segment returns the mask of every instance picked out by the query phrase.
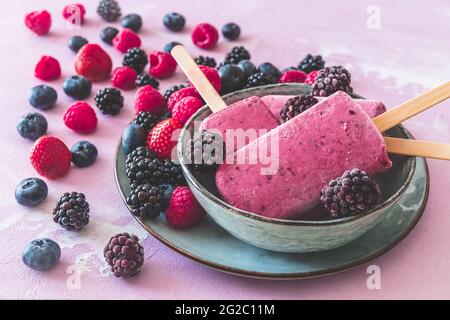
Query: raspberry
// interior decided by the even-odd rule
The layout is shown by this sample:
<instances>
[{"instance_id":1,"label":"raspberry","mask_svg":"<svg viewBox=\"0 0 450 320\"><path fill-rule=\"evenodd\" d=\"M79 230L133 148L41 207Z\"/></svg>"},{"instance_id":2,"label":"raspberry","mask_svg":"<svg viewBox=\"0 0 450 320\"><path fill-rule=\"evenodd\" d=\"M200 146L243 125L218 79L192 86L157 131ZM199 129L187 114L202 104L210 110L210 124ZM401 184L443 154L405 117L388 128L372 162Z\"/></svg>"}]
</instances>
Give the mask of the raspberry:
<instances>
[{"instance_id":1,"label":"raspberry","mask_svg":"<svg viewBox=\"0 0 450 320\"><path fill-rule=\"evenodd\" d=\"M135 80L136 82L137 75L136 71L130 67L124 66L126 67L118 67L114 69L111 80L113 85L114 86L120 89L127 90L133 89L135 86Z\"/></svg>"},{"instance_id":2,"label":"raspberry","mask_svg":"<svg viewBox=\"0 0 450 320\"><path fill-rule=\"evenodd\" d=\"M177 102L172 111L172 115L173 119L182 125L184 125L189 118L199 109L203 106L203 101L195 97L186 97Z\"/></svg>"},{"instance_id":3,"label":"raspberry","mask_svg":"<svg viewBox=\"0 0 450 320\"><path fill-rule=\"evenodd\" d=\"M315 70L308 73L308 74L304 82L304 83L308 84L313 85L318 74L319 70Z\"/></svg>"},{"instance_id":4,"label":"raspberry","mask_svg":"<svg viewBox=\"0 0 450 320\"><path fill-rule=\"evenodd\" d=\"M86 12L85 7L81 4L69 4L64 7L62 14L63 18L69 22L75 25L80 25L84 24L84 17Z\"/></svg>"},{"instance_id":5,"label":"raspberry","mask_svg":"<svg viewBox=\"0 0 450 320\"><path fill-rule=\"evenodd\" d=\"M169 110L172 111L176 103L182 99L186 97L195 97L201 99L201 97L196 89L192 87L186 87L188 88L183 88L177 91L170 95L167 105Z\"/></svg>"},{"instance_id":6,"label":"raspberry","mask_svg":"<svg viewBox=\"0 0 450 320\"><path fill-rule=\"evenodd\" d=\"M47 56L43 55L35 67L35 77L36 77L42 80L47 81L55 80L61 76L61 68L59 62L54 58L50 56Z\"/></svg>"},{"instance_id":7,"label":"raspberry","mask_svg":"<svg viewBox=\"0 0 450 320\"><path fill-rule=\"evenodd\" d=\"M143 111L148 112L155 115L161 115L166 107L166 102L163 96L155 89L151 85L147 85L140 88L136 91L135 100L135 107L136 115Z\"/></svg>"},{"instance_id":8,"label":"raspberry","mask_svg":"<svg viewBox=\"0 0 450 320\"><path fill-rule=\"evenodd\" d=\"M193 31L191 35L193 43L197 46L203 49L210 49L215 46L219 38L219 34L216 28L210 24L206 23L201 23L196 26Z\"/></svg>"},{"instance_id":9,"label":"raspberry","mask_svg":"<svg viewBox=\"0 0 450 320\"><path fill-rule=\"evenodd\" d=\"M182 126L172 118L170 118L160 122L152 129L148 135L146 145L147 143L147 147L154 151L160 159L171 159L172 149L177 145L177 132Z\"/></svg>"},{"instance_id":10,"label":"raspberry","mask_svg":"<svg viewBox=\"0 0 450 320\"><path fill-rule=\"evenodd\" d=\"M172 196L169 202L169 206L166 211L166 219L170 226L177 228L183 228L191 226L195 224L201 220L205 215L205 211L200 205L195 198L191 190L187 187L183 186L179 186L173 191Z\"/></svg>"},{"instance_id":11,"label":"raspberry","mask_svg":"<svg viewBox=\"0 0 450 320\"><path fill-rule=\"evenodd\" d=\"M216 69L212 68L212 67L200 65L199 67L203 73L215 89L215 90L219 92L222 86L222 83L219 75ZM194 87L191 82L189 82L192 88L193 87Z\"/></svg>"},{"instance_id":12,"label":"raspberry","mask_svg":"<svg viewBox=\"0 0 450 320\"><path fill-rule=\"evenodd\" d=\"M129 29L124 28L119 34L115 36L113 40L113 44L120 52L125 53L126 53L128 49L135 47L139 48L141 45L141 41L139 37L136 33Z\"/></svg>"},{"instance_id":13,"label":"raspberry","mask_svg":"<svg viewBox=\"0 0 450 320\"><path fill-rule=\"evenodd\" d=\"M298 70L286 70L279 79L278 82L281 83L303 83L305 80L307 76L306 73L303 72Z\"/></svg>"},{"instance_id":14,"label":"raspberry","mask_svg":"<svg viewBox=\"0 0 450 320\"><path fill-rule=\"evenodd\" d=\"M79 101L74 104L68 108L64 114L63 118L65 123L67 127L77 132L88 133L94 131L96 127L97 123L97 119L96 114L93 108L87 103L83 101Z\"/></svg>"},{"instance_id":15,"label":"raspberry","mask_svg":"<svg viewBox=\"0 0 450 320\"><path fill-rule=\"evenodd\" d=\"M97 44L86 44L79 50L76 57L75 68L77 74L81 75L88 79L92 81L100 81L105 79L109 77L112 69L112 61L109 55Z\"/></svg>"},{"instance_id":16,"label":"raspberry","mask_svg":"<svg viewBox=\"0 0 450 320\"><path fill-rule=\"evenodd\" d=\"M70 167L72 155L69 149L61 140L52 136L46 135L39 138L34 144L31 150L30 157L31 164L40 175L49 179L56 179L65 175L68 171Z\"/></svg>"},{"instance_id":17,"label":"raspberry","mask_svg":"<svg viewBox=\"0 0 450 320\"><path fill-rule=\"evenodd\" d=\"M45 10L41 11L36 11L29 13L25 16L25 23L27 27L35 33L39 35L43 35L48 33L50 29L51 25L51 16L49 12Z\"/></svg>"},{"instance_id":18,"label":"raspberry","mask_svg":"<svg viewBox=\"0 0 450 320\"><path fill-rule=\"evenodd\" d=\"M149 57L150 66L149 73L156 78L161 79L169 77L174 73L177 66L175 59L168 53L160 51L155 51L150 54Z\"/></svg>"}]
</instances>

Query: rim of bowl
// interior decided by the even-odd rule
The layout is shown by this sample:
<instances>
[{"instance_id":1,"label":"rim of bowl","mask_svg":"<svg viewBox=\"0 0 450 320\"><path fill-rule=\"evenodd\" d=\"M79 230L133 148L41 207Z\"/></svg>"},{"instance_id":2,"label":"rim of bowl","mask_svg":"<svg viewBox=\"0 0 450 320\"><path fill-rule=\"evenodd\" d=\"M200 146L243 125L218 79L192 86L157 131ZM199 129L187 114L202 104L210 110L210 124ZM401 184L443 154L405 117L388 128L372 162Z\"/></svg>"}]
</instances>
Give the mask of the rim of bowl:
<instances>
[{"instance_id":1,"label":"rim of bowl","mask_svg":"<svg viewBox=\"0 0 450 320\"><path fill-rule=\"evenodd\" d=\"M186 178L200 193L223 208L232 213L263 222L295 226L326 226L347 223L369 215L388 206L402 195L410 183L416 168L416 157L410 157L411 164L405 181L395 193L387 199L370 210L350 217L328 220L290 220L267 217L234 207L213 194L202 185L194 176L188 166L182 161L183 157L182 151L183 145L181 141L192 122L204 112L208 110L208 106L205 105L194 113L182 128L177 144L177 153L181 167ZM266 89L273 89L287 87L303 87L307 85L301 84L275 84L273 85L261 86L237 91L223 96L224 99L244 93L249 93L255 91L260 91ZM414 139L413 135L402 125L398 125L399 129L410 139ZM357 94L351 94L356 98L364 98Z\"/></svg>"}]
</instances>

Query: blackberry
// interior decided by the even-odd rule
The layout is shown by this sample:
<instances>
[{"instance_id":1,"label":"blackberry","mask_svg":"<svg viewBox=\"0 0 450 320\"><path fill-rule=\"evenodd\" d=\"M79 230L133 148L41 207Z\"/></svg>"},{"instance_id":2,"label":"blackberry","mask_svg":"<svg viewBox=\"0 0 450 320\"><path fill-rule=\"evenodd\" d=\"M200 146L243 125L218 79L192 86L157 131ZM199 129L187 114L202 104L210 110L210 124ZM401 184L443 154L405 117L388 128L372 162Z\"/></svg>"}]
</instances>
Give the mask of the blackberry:
<instances>
[{"instance_id":1,"label":"blackberry","mask_svg":"<svg viewBox=\"0 0 450 320\"><path fill-rule=\"evenodd\" d=\"M120 233L110 238L110 239L104 250L104 256L112 271L116 277L123 277L127 278L132 277L138 274L144 262L144 248L139 244L139 240L135 235L131 235L127 233Z\"/></svg>"},{"instance_id":2,"label":"blackberry","mask_svg":"<svg viewBox=\"0 0 450 320\"><path fill-rule=\"evenodd\" d=\"M331 181L321 191L320 199L325 208L328 210L332 218L338 218L352 216L363 212L375 206L381 193L378 183L365 172L355 168L350 171L346 171L342 176Z\"/></svg>"},{"instance_id":3,"label":"blackberry","mask_svg":"<svg viewBox=\"0 0 450 320\"><path fill-rule=\"evenodd\" d=\"M147 133L159 122L159 119L150 113L148 112L144 112L144 111L139 113L133 121L132 123L136 124L144 128Z\"/></svg>"},{"instance_id":4,"label":"blackberry","mask_svg":"<svg viewBox=\"0 0 450 320\"><path fill-rule=\"evenodd\" d=\"M193 138L189 141L188 160L192 167L196 171L202 171L204 172L214 170L218 164L223 163L225 152L225 145L220 134L204 130L194 134Z\"/></svg>"},{"instance_id":5,"label":"blackberry","mask_svg":"<svg viewBox=\"0 0 450 320\"><path fill-rule=\"evenodd\" d=\"M64 228L70 231L79 231L85 226L89 223L90 216L89 215L89 205L83 193L73 192L69 193L67 192L60 198L53 212L53 221L60 224Z\"/></svg>"},{"instance_id":6,"label":"blackberry","mask_svg":"<svg viewBox=\"0 0 450 320\"><path fill-rule=\"evenodd\" d=\"M298 65L298 69L306 73L310 73L312 71L316 70L320 70L324 68L325 63L321 55L318 55L314 56L310 54L307 54L305 58L300 61Z\"/></svg>"},{"instance_id":7,"label":"blackberry","mask_svg":"<svg viewBox=\"0 0 450 320\"><path fill-rule=\"evenodd\" d=\"M133 215L142 218L154 218L159 216L160 212L166 210L166 202L164 199L164 192L161 188L148 184L137 185L137 186L131 190L131 192L126 201L130 208Z\"/></svg>"},{"instance_id":8,"label":"blackberry","mask_svg":"<svg viewBox=\"0 0 450 320\"><path fill-rule=\"evenodd\" d=\"M97 8L97 12L105 21L112 22L116 21L121 15L121 10L119 4L114 0L101 0L98 7Z\"/></svg>"},{"instance_id":9,"label":"blackberry","mask_svg":"<svg viewBox=\"0 0 450 320\"><path fill-rule=\"evenodd\" d=\"M125 164L126 174L129 179L131 183L133 183L137 185L145 183L159 183L163 176L162 164L157 158L155 153L150 149L146 147L140 146L130 153L127 157Z\"/></svg>"},{"instance_id":10,"label":"blackberry","mask_svg":"<svg viewBox=\"0 0 450 320\"><path fill-rule=\"evenodd\" d=\"M169 109L166 107L163 112L162 115L160 115L158 119L159 119L159 121L165 120L172 117L172 113L171 113L170 109Z\"/></svg>"},{"instance_id":11,"label":"blackberry","mask_svg":"<svg viewBox=\"0 0 450 320\"><path fill-rule=\"evenodd\" d=\"M280 114L281 122L283 123L291 119L310 108L318 102L318 100L312 96L306 95L300 95L295 97L288 99L283 108L281 109Z\"/></svg>"},{"instance_id":12,"label":"blackberry","mask_svg":"<svg viewBox=\"0 0 450 320\"><path fill-rule=\"evenodd\" d=\"M118 114L123 107L123 103L124 99L121 93L118 89L114 88L106 88L101 90L96 94L95 99L96 105L100 110L103 114L107 114L114 115Z\"/></svg>"},{"instance_id":13,"label":"blackberry","mask_svg":"<svg viewBox=\"0 0 450 320\"><path fill-rule=\"evenodd\" d=\"M312 96L318 96L325 97L330 95L338 91L344 91L348 93L352 93L354 91L350 85L351 80L351 76L348 70L341 66L333 66L331 67L327 67L321 70L318 74L314 83L312 87Z\"/></svg>"},{"instance_id":14,"label":"blackberry","mask_svg":"<svg viewBox=\"0 0 450 320\"><path fill-rule=\"evenodd\" d=\"M165 91L164 96L165 100L168 101L171 95L175 92L183 88L185 88L188 86L184 84L179 84L181 85L175 85L171 87L170 87Z\"/></svg>"},{"instance_id":15,"label":"blackberry","mask_svg":"<svg viewBox=\"0 0 450 320\"><path fill-rule=\"evenodd\" d=\"M272 84L276 83L276 81L273 77L266 73L258 72L249 77L245 86L246 88L250 88L260 86Z\"/></svg>"},{"instance_id":16,"label":"blackberry","mask_svg":"<svg viewBox=\"0 0 450 320\"><path fill-rule=\"evenodd\" d=\"M242 46L238 47L234 47L230 52L226 54L224 61L225 64L231 63L234 64L238 64L240 61L245 60L250 60L251 57L249 52Z\"/></svg>"},{"instance_id":17,"label":"blackberry","mask_svg":"<svg viewBox=\"0 0 450 320\"><path fill-rule=\"evenodd\" d=\"M159 87L159 81L150 75L146 74L141 74L140 76L139 74L135 82L135 83L138 88L141 87L148 85L152 86L153 88L158 89Z\"/></svg>"},{"instance_id":18,"label":"blackberry","mask_svg":"<svg viewBox=\"0 0 450 320\"><path fill-rule=\"evenodd\" d=\"M170 184L177 185L184 185L185 183L184 175L183 175L181 167L170 160L169 159L165 159L162 165L163 175L163 181Z\"/></svg>"},{"instance_id":19,"label":"blackberry","mask_svg":"<svg viewBox=\"0 0 450 320\"><path fill-rule=\"evenodd\" d=\"M124 66L128 66L134 69L138 74L142 73L143 69L144 69L148 62L148 58L146 54L142 49L135 47L128 49L124 56L122 64Z\"/></svg>"},{"instance_id":20,"label":"blackberry","mask_svg":"<svg viewBox=\"0 0 450 320\"><path fill-rule=\"evenodd\" d=\"M215 68L217 64L214 58L213 57L203 56L200 55L194 59L197 65L201 65L208 66L212 68Z\"/></svg>"}]
</instances>

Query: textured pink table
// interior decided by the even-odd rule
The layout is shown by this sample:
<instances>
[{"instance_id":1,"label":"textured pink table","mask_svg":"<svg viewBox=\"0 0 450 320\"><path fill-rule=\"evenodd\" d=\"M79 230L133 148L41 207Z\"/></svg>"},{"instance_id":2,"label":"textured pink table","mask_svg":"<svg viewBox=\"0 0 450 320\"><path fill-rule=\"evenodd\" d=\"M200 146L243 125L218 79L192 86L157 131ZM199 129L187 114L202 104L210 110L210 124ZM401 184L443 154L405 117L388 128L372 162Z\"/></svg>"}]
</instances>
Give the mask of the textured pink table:
<instances>
[{"instance_id":1,"label":"textured pink table","mask_svg":"<svg viewBox=\"0 0 450 320\"><path fill-rule=\"evenodd\" d=\"M62 114L71 101L61 90L62 79L50 84L58 89L58 106L44 114L49 121L49 133L60 136L69 146L82 139L89 139L99 148L99 159L93 167L85 169L72 169L65 179L49 182L49 197L45 203L33 210L19 206L14 199L14 189L19 180L36 174L27 159L31 144L17 135L15 126L20 116L33 110L26 101L30 88L40 82L33 77L33 67L41 54L49 54L61 60L64 78L74 73L73 66L74 54L65 46L69 36L79 34L99 43L98 32L104 25L95 12L97 1L79 1L87 4L87 21L81 30L69 30L61 16L61 10L68 1L43 0L37 1L14 1L0 12L1 71L0 104L2 119L0 129L2 182L0 186L0 236L2 247L0 263L0 298L49 298L192 299L303 299L320 298L324 299L433 298L450 298L450 253L449 249L450 215L450 165L442 161L430 160L431 188L429 202L423 218L410 235L391 251L367 264L337 275L312 280L277 282L240 278L209 269L175 253L144 232L129 214L118 194L113 178L113 159L115 146L124 127L133 114L133 92L125 94L126 106L118 117L99 116L98 130L93 135L83 136L69 131L62 122ZM233 45L244 45L251 51L253 60L258 63L268 60L282 68L296 64L306 53L321 53L329 64L343 64L352 72L354 90L368 98L377 98L392 106L450 79L449 51L450 7L448 0L433 1L433 8L424 1L344 1L276 1L249 0L183 1L121 1L124 13L140 13L144 18L143 47L146 51L162 49L163 45L172 40L182 41L193 54L212 54L219 62ZM116 279L109 274L102 257L102 249L110 236L121 231L133 232L141 238L146 251L146 262L139 276L129 281ZM51 221L51 210L61 193L73 190L85 192L91 205L92 219L88 228L80 234L66 232ZM25 267L20 260L22 250L31 239L47 236L59 242L63 251L60 264L49 273L39 273ZM218 47L210 52L202 52L191 44L189 35L194 24L208 20L219 27L230 21L236 21L243 29L240 41L232 43L221 40ZM407 127L419 138L450 142L450 113L446 102L406 123ZM37 37L23 26L23 17L26 12L45 8L52 13L54 22L50 36ZM162 16L169 11L178 11L187 17L187 29L178 35L166 32L162 24ZM381 267L381 290L368 290L366 269L371 263ZM161 82L163 89L185 79L179 70L174 78ZM105 46L117 66L121 63L121 56L114 48ZM379 10L380 25L369 18ZM94 92L107 84L94 85ZM89 100L93 104L93 94Z\"/></svg>"}]
</instances>

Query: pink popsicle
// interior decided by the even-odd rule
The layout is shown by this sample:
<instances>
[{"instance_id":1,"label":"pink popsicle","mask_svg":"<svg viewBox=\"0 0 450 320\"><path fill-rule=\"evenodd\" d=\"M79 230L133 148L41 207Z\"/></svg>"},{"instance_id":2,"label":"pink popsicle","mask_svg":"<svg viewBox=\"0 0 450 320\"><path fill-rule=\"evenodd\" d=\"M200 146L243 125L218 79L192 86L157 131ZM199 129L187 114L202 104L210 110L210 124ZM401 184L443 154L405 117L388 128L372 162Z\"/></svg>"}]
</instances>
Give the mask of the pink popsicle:
<instances>
[{"instance_id":1,"label":"pink popsicle","mask_svg":"<svg viewBox=\"0 0 450 320\"><path fill-rule=\"evenodd\" d=\"M343 92L337 92L300 115L281 125L236 152L234 157L245 159L243 164L221 164L216 173L216 185L223 199L235 207L265 216L286 219L298 218L318 200L321 188L332 179L353 168L359 168L373 174L389 169L392 165L388 156L383 138L367 114L351 97ZM259 163L249 164L251 155L258 154L266 145L268 141L275 141L279 138L278 155L271 153L274 162L278 159L278 170L269 176L261 174L270 166Z\"/></svg>"},{"instance_id":2,"label":"pink popsicle","mask_svg":"<svg viewBox=\"0 0 450 320\"><path fill-rule=\"evenodd\" d=\"M268 95L261 98L261 99L269 108L272 113L279 122L280 120L280 111L284 106L287 100L295 96L292 95ZM385 105L381 102L376 100L354 99L355 102L359 104L362 109L367 112L370 117L373 118L377 116L386 111ZM326 98L321 97L317 97L318 100L321 101Z\"/></svg>"},{"instance_id":3,"label":"pink popsicle","mask_svg":"<svg viewBox=\"0 0 450 320\"><path fill-rule=\"evenodd\" d=\"M217 130L221 133L227 147L234 146L233 151L237 150L238 146L244 146L264 133L273 129L278 126L278 121L270 111L267 105L258 96L253 96L239 101L220 111L212 114L201 123L199 130L207 129L209 130L213 129ZM232 132L228 129L241 130L241 132L236 131Z\"/></svg>"}]
</instances>

